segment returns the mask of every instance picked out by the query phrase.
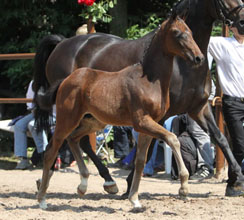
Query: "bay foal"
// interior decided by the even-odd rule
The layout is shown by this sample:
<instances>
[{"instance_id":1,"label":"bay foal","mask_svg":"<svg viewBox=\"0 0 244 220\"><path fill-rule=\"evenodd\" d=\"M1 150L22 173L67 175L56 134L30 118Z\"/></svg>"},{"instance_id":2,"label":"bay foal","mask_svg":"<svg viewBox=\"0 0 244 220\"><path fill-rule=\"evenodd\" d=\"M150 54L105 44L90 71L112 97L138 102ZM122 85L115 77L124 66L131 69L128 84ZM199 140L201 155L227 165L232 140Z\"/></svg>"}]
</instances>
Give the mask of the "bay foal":
<instances>
[{"instance_id":1,"label":"bay foal","mask_svg":"<svg viewBox=\"0 0 244 220\"><path fill-rule=\"evenodd\" d=\"M57 155L59 149L66 138L69 142L70 146L73 150L75 159L77 160L81 175L81 183L78 187L78 191L81 195L86 192L89 173L82 159L79 149L79 141L83 136L101 129L107 124L133 126L136 131L140 132L138 143L138 148L135 163L136 167L131 190L129 195L129 199L135 207L141 207L138 197L138 191L140 180L144 165L148 147L153 137L164 140L173 150L179 170L181 182L179 194L185 196L188 192L188 179L189 175L181 156L179 142L175 135L162 127L157 122L161 120L167 111L170 105L169 98L169 85L172 72L174 56L179 56L198 65L203 62L204 57L192 37L191 31L182 19L173 14L168 20L164 22L156 32L149 46L146 50L142 62L128 67L118 72L108 72L87 68L77 69L60 84L50 90L49 95L53 89L53 99L54 101L57 87L56 108L57 112L55 132L45 153L44 160L43 174L41 183L37 197L41 208L46 208L45 197L46 191L52 172L50 169ZM92 114L93 118L83 118L86 113Z\"/></svg>"}]
</instances>

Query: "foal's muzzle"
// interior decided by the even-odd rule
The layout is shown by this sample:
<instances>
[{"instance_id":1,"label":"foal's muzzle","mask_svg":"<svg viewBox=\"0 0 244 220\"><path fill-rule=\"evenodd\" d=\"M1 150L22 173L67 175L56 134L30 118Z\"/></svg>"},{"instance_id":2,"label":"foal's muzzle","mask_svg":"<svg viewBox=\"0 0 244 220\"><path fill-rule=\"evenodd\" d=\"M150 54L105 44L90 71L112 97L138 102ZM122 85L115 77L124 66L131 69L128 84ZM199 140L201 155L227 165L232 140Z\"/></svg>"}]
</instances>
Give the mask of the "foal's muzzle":
<instances>
[{"instance_id":1,"label":"foal's muzzle","mask_svg":"<svg viewBox=\"0 0 244 220\"><path fill-rule=\"evenodd\" d=\"M205 59L204 55L198 55L200 56L196 56L194 62L195 64L199 65L203 64L203 63Z\"/></svg>"}]
</instances>

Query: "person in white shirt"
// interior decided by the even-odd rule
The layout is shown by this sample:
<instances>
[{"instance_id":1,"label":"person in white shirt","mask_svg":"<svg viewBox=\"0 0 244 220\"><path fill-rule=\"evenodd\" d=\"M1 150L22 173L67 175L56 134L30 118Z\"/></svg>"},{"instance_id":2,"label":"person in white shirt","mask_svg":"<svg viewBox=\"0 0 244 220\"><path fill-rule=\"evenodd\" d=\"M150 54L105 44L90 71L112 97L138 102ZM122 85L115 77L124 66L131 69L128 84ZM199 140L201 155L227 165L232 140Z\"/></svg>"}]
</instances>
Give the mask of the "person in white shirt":
<instances>
[{"instance_id":1,"label":"person in white shirt","mask_svg":"<svg viewBox=\"0 0 244 220\"><path fill-rule=\"evenodd\" d=\"M233 148L233 154L237 161L240 166L244 157L244 131L243 127L244 115L244 35L239 34L236 27L231 27L230 29L233 33L233 37L211 37L209 44L208 52L214 59L216 63L218 75L219 82L223 92L222 105L224 117L226 123L231 137ZM228 178L225 196L237 196L244 195L244 192L235 190L233 185L237 177L228 172Z\"/></svg>"},{"instance_id":2,"label":"person in white shirt","mask_svg":"<svg viewBox=\"0 0 244 220\"><path fill-rule=\"evenodd\" d=\"M34 140L38 153L42 153L45 150L48 143L47 136L45 132L44 131L38 132L35 126L34 112L34 103L27 103L27 109L29 113L15 123L14 128L14 150L15 156L19 157L20 159L15 169L18 169L23 170L29 168L31 165L27 157L27 131L29 130ZM32 98L34 97L34 93L32 87L33 81L31 81L28 87L27 93L26 94L26 98Z\"/></svg>"}]
</instances>

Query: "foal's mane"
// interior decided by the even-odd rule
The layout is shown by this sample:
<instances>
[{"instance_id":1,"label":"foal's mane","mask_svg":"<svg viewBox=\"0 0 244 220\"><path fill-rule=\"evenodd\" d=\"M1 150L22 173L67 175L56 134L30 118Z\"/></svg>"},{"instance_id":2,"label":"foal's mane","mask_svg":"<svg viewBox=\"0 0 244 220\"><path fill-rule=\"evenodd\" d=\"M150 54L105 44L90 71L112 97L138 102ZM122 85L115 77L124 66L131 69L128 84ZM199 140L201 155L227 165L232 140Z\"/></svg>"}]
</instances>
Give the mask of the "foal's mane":
<instances>
[{"instance_id":1,"label":"foal's mane","mask_svg":"<svg viewBox=\"0 0 244 220\"><path fill-rule=\"evenodd\" d=\"M145 56L147 53L151 45L153 40L157 34L160 29L162 24L161 23L158 27L153 30L154 34L152 36L146 43L146 45L144 49L142 58L139 62L140 64L144 64L143 63Z\"/></svg>"}]
</instances>

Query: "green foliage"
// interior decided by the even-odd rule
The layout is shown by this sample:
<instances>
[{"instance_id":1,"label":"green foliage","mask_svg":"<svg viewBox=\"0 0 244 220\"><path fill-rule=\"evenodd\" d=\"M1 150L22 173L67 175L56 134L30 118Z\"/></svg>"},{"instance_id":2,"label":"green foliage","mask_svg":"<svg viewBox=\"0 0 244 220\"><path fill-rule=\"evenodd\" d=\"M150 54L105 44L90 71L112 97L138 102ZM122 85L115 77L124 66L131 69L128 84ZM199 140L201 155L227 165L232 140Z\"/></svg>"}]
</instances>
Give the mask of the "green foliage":
<instances>
[{"instance_id":1,"label":"green foliage","mask_svg":"<svg viewBox=\"0 0 244 220\"><path fill-rule=\"evenodd\" d=\"M40 41L45 35L52 34L61 34L67 37L73 36L80 24L86 22L79 18L80 9L78 6L76 1L56 0L57 1L45 0L40 1L34 0L28 1L10 0L12 1L2 0L0 6L0 11L1 15L0 20L1 24L0 29L1 34L0 37L0 54L9 53L24 53L35 52L36 48ZM0 84L1 89L6 86L6 89L10 90L11 96L24 96L25 92L25 87L33 76L33 60L11 60L9 61L0 61Z\"/></svg>"},{"instance_id":2,"label":"green foliage","mask_svg":"<svg viewBox=\"0 0 244 220\"><path fill-rule=\"evenodd\" d=\"M158 27L161 22L161 18L157 18L159 17L154 13L153 13L149 15L145 15L145 24L144 22L142 27L141 27L137 24L133 25L126 30L127 35L127 39L136 39L141 37L152 31L156 28Z\"/></svg>"},{"instance_id":3,"label":"green foliage","mask_svg":"<svg viewBox=\"0 0 244 220\"><path fill-rule=\"evenodd\" d=\"M117 0L102 0L96 3L95 1L94 4L91 6L89 6L83 5L82 13L79 15L82 17L86 20L87 20L90 18L92 18L92 22L96 23L99 21L107 23L111 22L112 18L113 17L109 15L108 12L109 9L114 7L115 4L117 4Z\"/></svg>"}]
</instances>

